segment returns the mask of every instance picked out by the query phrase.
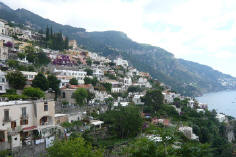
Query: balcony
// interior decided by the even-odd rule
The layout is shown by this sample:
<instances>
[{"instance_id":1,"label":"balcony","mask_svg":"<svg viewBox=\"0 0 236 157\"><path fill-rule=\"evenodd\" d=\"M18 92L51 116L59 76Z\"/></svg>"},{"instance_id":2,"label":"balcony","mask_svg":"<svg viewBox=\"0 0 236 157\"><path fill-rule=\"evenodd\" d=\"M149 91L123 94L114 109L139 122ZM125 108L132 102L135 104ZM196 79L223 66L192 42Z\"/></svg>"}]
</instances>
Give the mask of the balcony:
<instances>
[{"instance_id":1,"label":"balcony","mask_svg":"<svg viewBox=\"0 0 236 157\"><path fill-rule=\"evenodd\" d=\"M29 117L27 113L26 115L21 115L20 119L21 117L21 120L28 120Z\"/></svg>"},{"instance_id":2,"label":"balcony","mask_svg":"<svg viewBox=\"0 0 236 157\"><path fill-rule=\"evenodd\" d=\"M3 122L4 123L6 123L11 122L11 118L9 117L4 117Z\"/></svg>"}]
</instances>

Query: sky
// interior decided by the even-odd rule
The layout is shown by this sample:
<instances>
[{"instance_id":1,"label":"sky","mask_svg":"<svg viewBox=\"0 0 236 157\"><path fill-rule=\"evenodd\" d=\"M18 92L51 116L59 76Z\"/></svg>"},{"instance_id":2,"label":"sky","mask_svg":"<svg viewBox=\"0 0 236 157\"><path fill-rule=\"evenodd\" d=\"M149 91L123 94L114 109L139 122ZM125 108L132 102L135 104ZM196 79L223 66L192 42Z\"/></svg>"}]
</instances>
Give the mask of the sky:
<instances>
[{"instance_id":1,"label":"sky","mask_svg":"<svg viewBox=\"0 0 236 157\"><path fill-rule=\"evenodd\" d=\"M82 27L87 29L87 31L98 31L115 30L124 32L133 40L142 43L146 43L163 48L175 55L175 57L193 61L210 66L217 70L236 77L236 0L149 0L0 0L7 5L14 9L20 8L24 8L33 12L41 16L62 24L66 24L78 27Z\"/></svg>"}]
</instances>

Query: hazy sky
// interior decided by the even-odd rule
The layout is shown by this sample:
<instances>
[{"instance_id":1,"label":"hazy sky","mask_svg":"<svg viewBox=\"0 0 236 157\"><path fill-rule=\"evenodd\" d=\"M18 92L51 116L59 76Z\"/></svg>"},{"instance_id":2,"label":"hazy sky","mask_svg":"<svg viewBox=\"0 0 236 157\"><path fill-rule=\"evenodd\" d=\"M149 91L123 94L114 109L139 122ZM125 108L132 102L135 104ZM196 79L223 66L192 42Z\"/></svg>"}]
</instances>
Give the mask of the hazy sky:
<instances>
[{"instance_id":1,"label":"hazy sky","mask_svg":"<svg viewBox=\"0 0 236 157\"><path fill-rule=\"evenodd\" d=\"M236 4L236 0L0 0L14 9L20 8L24 8L42 16L62 24L68 24L74 26L86 28L89 31L95 31L116 30L125 32L130 38L138 42L147 43L164 48L172 53L177 57L208 65L225 73L236 76Z\"/></svg>"}]
</instances>

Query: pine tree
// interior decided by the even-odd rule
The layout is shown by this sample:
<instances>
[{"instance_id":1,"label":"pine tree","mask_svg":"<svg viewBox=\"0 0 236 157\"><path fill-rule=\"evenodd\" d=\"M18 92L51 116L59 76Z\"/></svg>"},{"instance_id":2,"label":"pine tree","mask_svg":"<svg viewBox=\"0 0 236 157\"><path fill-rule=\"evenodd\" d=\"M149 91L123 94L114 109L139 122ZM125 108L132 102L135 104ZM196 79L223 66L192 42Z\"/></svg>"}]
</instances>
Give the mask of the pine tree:
<instances>
[{"instance_id":1,"label":"pine tree","mask_svg":"<svg viewBox=\"0 0 236 157\"><path fill-rule=\"evenodd\" d=\"M64 46L65 44L64 49L68 49L69 41L67 36L65 39L65 41Z\"/></svg>"},{"instance_id":2,"label":"pine tree","mask_svg":"<svg viewBox=\"0 0 236 157\"><path fill-rule=\"evenodd\" d=\"M50 40L49 39L49 29L47 25L46 32L46 41Z\"/></svg>"}]
</instances>

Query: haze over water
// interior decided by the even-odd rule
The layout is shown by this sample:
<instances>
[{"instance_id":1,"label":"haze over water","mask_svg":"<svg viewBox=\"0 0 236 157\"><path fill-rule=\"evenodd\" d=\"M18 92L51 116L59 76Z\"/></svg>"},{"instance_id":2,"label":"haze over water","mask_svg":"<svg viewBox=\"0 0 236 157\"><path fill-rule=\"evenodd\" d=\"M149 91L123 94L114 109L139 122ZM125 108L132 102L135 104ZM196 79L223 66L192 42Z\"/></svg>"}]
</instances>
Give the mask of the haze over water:
<instances>
[{"instance_id":1,"label":"haze over water","mask_svg":"<svg viewBox=\"0 0 236 157\"><path fill-rule=\"evenodd\" d=\"M217 112L226 114L231 116L236 117L236 91L220 91L222 92L209 93L202 96L196 98L200 103L204 103L208 104L208 106L209 110L216 109Z\"/></svg>"}]
</instances>

